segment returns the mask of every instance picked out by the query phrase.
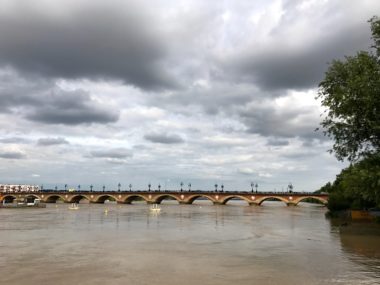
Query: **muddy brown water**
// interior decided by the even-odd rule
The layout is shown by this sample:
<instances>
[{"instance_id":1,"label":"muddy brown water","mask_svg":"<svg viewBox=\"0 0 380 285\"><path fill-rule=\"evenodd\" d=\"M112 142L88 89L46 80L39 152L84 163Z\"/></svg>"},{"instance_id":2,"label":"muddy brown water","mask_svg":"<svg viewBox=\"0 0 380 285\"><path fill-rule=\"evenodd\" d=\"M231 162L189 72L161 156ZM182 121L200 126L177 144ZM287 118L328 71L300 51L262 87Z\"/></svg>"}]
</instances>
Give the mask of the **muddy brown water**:
<instances>
[{"instance_id":1,"label":"muddy brown water","mask_svg":"<svg viewBox=\"0 0 380 285\"><path fill-rule=\"evenodd\" d=\"M79 210L68 210L69 204L50 204L44 209L0 209L0 284L26 284L30 285L53 284L153 284L182 285L209 284L286 284L380 284L380 226L357 223L345 226L325 218L326 208L302 202L298 207L288 207L280 202L264 202L261 207L247 206L241 201L231 201L230 205L216 206L200 201L193 205L177 205L173 200L161 204L161 214L152 214L147 204L137 203L132 205L102 204L80 204Z\"/></svg>"}]
</instances>

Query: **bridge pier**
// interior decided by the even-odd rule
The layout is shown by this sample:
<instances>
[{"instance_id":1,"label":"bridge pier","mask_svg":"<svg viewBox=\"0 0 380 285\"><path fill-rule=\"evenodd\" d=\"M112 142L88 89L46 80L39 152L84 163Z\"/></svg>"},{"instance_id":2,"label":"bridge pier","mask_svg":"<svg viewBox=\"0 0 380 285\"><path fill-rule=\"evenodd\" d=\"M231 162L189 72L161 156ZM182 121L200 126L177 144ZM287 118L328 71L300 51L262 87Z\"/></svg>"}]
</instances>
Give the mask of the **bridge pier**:
<instances>
[{"instance_id":1,"label":"bridge pier","mask_svg":"<svg viewBox=\"0 0 380 285\"><path fill-rule=\"evenodd\" d=\"M292 207L296 206L296 204L292 202L288 202L287 205L288 206Z\"/></svg>"},{"instance_id":2,"label":"bridge pier","mask_svg":"<svg viewBox=\"0 0 380 285\"><path fill-rule=\"evenodd\" d=\"M261 205L258 203L252 202L248 204L250 205L248 206L256 206L260 207Z\"/></svg>"}]
</instances>

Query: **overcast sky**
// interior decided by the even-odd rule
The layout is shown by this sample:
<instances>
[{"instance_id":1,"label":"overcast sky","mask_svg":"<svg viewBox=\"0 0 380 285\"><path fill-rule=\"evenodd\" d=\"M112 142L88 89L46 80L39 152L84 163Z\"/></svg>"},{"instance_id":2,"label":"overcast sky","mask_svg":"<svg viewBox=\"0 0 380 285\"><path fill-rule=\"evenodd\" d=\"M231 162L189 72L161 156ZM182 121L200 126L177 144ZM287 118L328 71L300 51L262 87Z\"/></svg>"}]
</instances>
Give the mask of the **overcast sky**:
<instances>
[{"instance_id":1,"label":"overcast sky","mask_svg":"<svg viewBox=\"0 0 380 285\"><path fill-rule=\"evenodd\" d=\"M370 31L367 20L380 12L380 0L346 1L267 1L96 1L92 0L38 1L0 0L0 183L20 183L41 184L50 187L67 183L72 187L82 184L82 190L92 184L99 190L103 184L110 190L120 182L125 189L130 182L136 188L146 188L150 181L155 189L159 183L165 188L178 188L181 181L192 184L194 189L212 189L215 183L224 184L226 190L249 189L251 181L259 184L259 190L283 190L292 181L296 191L313 191L334 178L345 165L336 161L335 157L327 152L332 143L315 130L319 125L322 109L314 97L330 61L371 47Z\"/></svg>"}]
</instances>

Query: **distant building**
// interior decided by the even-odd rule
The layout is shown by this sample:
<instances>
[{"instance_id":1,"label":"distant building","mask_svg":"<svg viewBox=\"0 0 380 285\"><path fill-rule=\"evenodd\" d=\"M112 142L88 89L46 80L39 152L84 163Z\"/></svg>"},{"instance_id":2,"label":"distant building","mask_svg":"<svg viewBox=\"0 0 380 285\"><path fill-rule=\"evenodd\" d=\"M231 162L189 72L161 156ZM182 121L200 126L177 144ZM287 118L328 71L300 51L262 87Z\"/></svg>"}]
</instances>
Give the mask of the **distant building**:
<instances>
[{"instance_id":1,"label":"distant building","mask_svg":"<svg viewBox=\"0 0 380 285\"><path fill-rule=\"evenodd\" d=\"M0 184L0 192L12 193L23 192L36 192L40 190L40 187L37 185L16 184L15 184Z\"/></svg>"}]
</instances>

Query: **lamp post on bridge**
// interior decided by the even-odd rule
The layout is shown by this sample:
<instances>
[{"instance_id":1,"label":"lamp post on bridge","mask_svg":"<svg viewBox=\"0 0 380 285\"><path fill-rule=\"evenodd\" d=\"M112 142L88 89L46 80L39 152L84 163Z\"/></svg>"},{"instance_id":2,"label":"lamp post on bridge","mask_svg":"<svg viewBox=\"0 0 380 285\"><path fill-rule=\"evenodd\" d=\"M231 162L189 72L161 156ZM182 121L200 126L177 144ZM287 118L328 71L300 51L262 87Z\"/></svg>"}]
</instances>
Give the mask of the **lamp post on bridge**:
<instances>
[{"instance_id":1,"label":"lamp post on bridge","mask_svg":"<svg viewBox=\"0 0 380 285\"><path fill-rule=\"evenodd\" d=\"M151 189L151 183L149 183L148 186L148 190L150 193Z\"/></svg>"},{"instance_id":2,"label":"lamp post on bridge","mask_svg":"<svg viewBox=\"0 0 380 285\"><path fill-rule=\"evenodd\" d=\"M258 191L258 184L256 182L255 186L256 190L256 194Z\"/></svg>"},{"instance_id":3,"label":"lamp post on bridge","mask_svg":"<svg viewBox=\"0 0 380 285\"><path fill-rule=\"evenodd\" d=\"M102 190L103 188L103 192L105 192L105 185L103 185Z\"/></svg>"},{"instance_id":4,"label":"lamp post on bridge","mask_svg":"<svg viewBox=\"0 0 380 285\"><path fill-rule=\"evenodd\" d=\"M289 182L288 189L289 193L292 193L293 191L293 186L291 182Z\"/></svg>"},{"instance_id":5,"label":"lamp post on bridge","mask_svg":"<svg viewBox=\"0 0 380 285\"><path fill-rule=\"evenodd\" d=\"M131 193L132 189L132 184L129 184L129 190Z\"/></svg>"},{"instance_id":6,"label":"lamp post on bridge","mask_svg":"<svg viewBox=\"0 0 380 285\"><path fill-rule=\"evenodd\" d=\"M224 185L222 183L221 188L221 192L224 192Z\"/></svg>"},{"instance_id":7,"label":"lamp post on bridge","mask_svg":"<svg viewBox=\"0 0 380 285\"><path fill-rule=\"evenodd\" d=\"M77 188L78 188L78 191L80 191L81 186L79 184Z\"/></svg>"},{"instance_id":8,"label":"lamp post on bridge","mask_svg":"<svg viewBox=\"0 0 380 285\"><path fill-rule=\"evenodd\" d=\"M191 190L191 186L192 186L190 182L188 185L189 189L189 193Z\"/></svg>"},{"instance_id":9,"label":"lamp post on bridge","mask_svg":"<svg viewBox=\"0 0 380 285\"><path fill-rule=\"evenodd\" d=\"M94 191L93 190L93 185L91 183L90 188L90 192Z\"/></svg>"},{"instance_id":10,"label":"lamp post on bridge","mask_svg":"<svg viewBox=\"0 0 380 285\"><path fill-rule=\"evenodd\" d=\"M65 191L67 191L67 186L69 185L65 184L64 187Z\"/></svg>"},{"instance_id":11,"label":"lamp post on bridge","mask_svg":"<svg viewBox=\"0 0 380 285\"><path fill-rule=\"evenodd\" d=\"M253 193L254 192L253 187L254 187L254 183L252 181L250 185L251 185L251 192Z\"/></svg>"},{"instance_id":12,"label":"lamp post on bridge","mask_svg":"<svg viewBox=\"0 0 380 285\"><path fill-rule=\"evenodd\" d=\"M215 192L219 191L218 190L218 184L216 184L214 185L215 189Z\"/></svg>"},{"instance_id":13,"label":"lamp post on bridge","mask_svg":"<svg viewBox=\"0 0 380 285\"><path fill-rule=\"evenodd\" d=\"M183 187L184 183L182 181L180 184L181 188L180 191L183 192Z\"/></svg>"},{"instance_id":14,"label":"lamp post on bridge","mask_svg":"<svg viewBox=\"0 0 380 285\"><path fill-rule=\"evenodd\" d=\"M118 192L120 192L121 184L119 181L118 186Z\"/></svg>"},{"instance_id":15,"label":"lamp post on bridge","mask_svg":"<svg viewBox=\"0 0 380 285\"><path fill-rule=\"evenodd\" d=\"M55 187L55 191L59 190L58 189L57 184Z\"/></svg>"}]
</instances>

